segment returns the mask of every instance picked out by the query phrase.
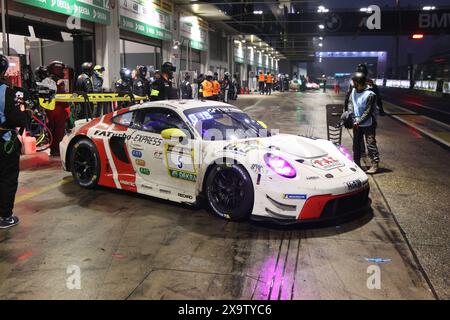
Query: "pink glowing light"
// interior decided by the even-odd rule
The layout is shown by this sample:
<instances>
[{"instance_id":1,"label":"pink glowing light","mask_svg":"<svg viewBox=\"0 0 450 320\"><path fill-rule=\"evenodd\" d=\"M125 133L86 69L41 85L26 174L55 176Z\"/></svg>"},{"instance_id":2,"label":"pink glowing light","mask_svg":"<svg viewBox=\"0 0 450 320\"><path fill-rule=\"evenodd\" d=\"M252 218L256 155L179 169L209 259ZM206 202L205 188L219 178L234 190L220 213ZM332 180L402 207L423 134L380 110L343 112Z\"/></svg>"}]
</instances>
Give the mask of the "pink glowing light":
<instances>
[{"instance_id":1,"label":"pink glowing light","mask_svg":"<svg viewBox=\"0 0 450 320\"><path fill-rule=\"evenodd\" d=\"M268 153L264 155L264 159L268 167L273 170L277 174L286 178L295 178L296 176L296 170L284 159L278 156L274 155L270 153Z\"/></svg>"}]
</instances>

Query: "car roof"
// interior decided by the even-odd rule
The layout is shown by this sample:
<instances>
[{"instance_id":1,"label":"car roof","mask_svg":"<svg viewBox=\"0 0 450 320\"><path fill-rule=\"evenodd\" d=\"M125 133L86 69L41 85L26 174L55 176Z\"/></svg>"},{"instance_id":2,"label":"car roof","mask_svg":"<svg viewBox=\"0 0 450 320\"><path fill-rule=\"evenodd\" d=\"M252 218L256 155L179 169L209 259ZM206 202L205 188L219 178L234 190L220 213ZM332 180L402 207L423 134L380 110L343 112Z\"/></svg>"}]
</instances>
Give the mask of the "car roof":
<instances>
[{"instance_id":1,"label":"car roof","mask_svg":"<svg viewBox=\"0 0 450 320\"><path fill-rule=\"evenodd\" d=\"M207 100L203 101L199 100L180 100L165 100L161 101L147 102L130 107L130 110L134 110L139 109L151 107L164 107L173 109L179 112L183 112L183 111L195 108L204 107L220 107L235 108L239 110L238 108L232 105L223 102Z\"/></svg>"}]
</instances>

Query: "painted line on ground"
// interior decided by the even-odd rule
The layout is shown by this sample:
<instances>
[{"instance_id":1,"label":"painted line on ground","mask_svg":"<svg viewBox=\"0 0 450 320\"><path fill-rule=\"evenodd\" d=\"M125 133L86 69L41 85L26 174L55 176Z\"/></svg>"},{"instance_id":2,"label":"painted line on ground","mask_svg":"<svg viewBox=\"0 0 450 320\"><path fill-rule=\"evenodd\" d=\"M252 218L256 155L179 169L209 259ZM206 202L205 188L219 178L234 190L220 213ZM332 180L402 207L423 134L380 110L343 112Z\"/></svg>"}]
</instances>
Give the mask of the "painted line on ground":
<instances>
[{"instance_id":1,"label":"painted line on ground","mask_svg":"<svg viewBox=\"0 0 450 320\"><path fill-rule=\"evenodd\" d=\"M25 194L17 196L15 202L16 205L20 203L28 200L32 198L64 185L73 181L73 177L67 177L56 183L40 188L39 189L35 191L29 192Z\"/></svg>"},{"instance_id":2,"label":"painted line on ground","mask_svg":"<svg viewBox=\"0 0 450 320\"><path fill-rule=\"evenodd\" d=\"M445 146L450 148L450 141L445 140L441 138L434 133L429 130L423 128L417 124L402 118L402 115L396 115L389 112L386 112L389 116L397 120L406 125L415 129L424 135L432 139ZM435 123L439 126L450 129L450 126L446 124L426 116L417 114L410 114L416 117L424 119L425 121L429 121ZM394 108L405 109L389 102L388 104L392 105Z\"/></svg>"}]
</instances>

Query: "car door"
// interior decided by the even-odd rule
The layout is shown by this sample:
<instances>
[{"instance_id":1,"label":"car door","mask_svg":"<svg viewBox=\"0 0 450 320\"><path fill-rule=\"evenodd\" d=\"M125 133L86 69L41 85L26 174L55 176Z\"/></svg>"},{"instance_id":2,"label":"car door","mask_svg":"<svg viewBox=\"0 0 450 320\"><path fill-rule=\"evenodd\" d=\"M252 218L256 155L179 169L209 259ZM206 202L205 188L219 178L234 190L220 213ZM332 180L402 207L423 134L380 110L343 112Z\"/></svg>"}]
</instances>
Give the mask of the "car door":
<instances>
[{"instance_id":1,"label":"car door","mask_svg":"<svg viewBox=\"0 0 450 320\"><path fill-rule=\"evenodd\" d=\"M198 145L194 139L187 126L180 116L173 110L161 107L150 107L139 110L135 126L136 130L128 141L135 168L136 174L139 179L142 192L152 195L178 202L195 202L195 194L198 166L193 163L194 156L199 150L194 146ZM189 133L182 146L178 141L166 140L162 138L161 132L166 129L172 129L177 128Z\"/></svg>"}]
</instances>

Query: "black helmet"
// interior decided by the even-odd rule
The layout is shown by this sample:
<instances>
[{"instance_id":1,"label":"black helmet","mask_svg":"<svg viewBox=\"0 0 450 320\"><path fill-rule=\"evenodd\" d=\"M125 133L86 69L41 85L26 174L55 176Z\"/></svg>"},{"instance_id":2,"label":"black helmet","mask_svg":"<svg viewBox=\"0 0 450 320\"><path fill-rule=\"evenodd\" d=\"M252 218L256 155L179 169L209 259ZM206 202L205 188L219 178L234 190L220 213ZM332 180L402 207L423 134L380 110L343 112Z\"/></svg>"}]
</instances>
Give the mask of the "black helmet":
<instances>
[{"instance_id":1,"label":"black helmet","mask_svg":"<svg viewBox=\"0 0 450 320\"><path fill-rule=\"evenodd\" d=\"M164 62L161 69L162 73L167 73L171 75L172 75L172 73L176 71L176 67L170 62Z\"/></svg>"},{"instance_id":2,"label":"black helmet","mask_svg":"<svg viewBox=\"0 0 450 320\"><path fill-rule=\"evenodd\" d=\"M94 66L92 62L84 62L81 66L82 73L84 73L88 75L89 76L91 76L94 68Z\"/></svg>"},{"instance_id":3,"label":"black helmet","mask_svg":"<svg viewBox=\"0 0 450 320\"><path fill-rule=\"evenodd\" d=\"M367 78L368 72L368 70L366 65L364 64L359 64L356 69L356 72L360 72L364 74Z\"/></svg>"},{"instance_id":4,"label":"black helmet","mask_svg":"<svg viewBox=\"0 0 450 320\"><path fill-rule=\"evenodd\" d=\"M2 75L6 72L9 67L9 61L7 57L3 55L0 54L0 75Z\"/></svg>"},{"instance_id":5,"label":"black helmet","mask_svg":"<svg viewBox=\"0 0 450 320\"><path fill-rule=\"evenodd\" d=\"M141 77L145 77L147 73L147 67L143 65L138 65L136 68L138 72L138 73Z\"/></svg>"},{"instance_id":6,"label":"black helmet","mask_svg":"<svg viewBox=\"0 0 450 320\"><path fill-rule=\"evenodd\" d=\"M64 71L65 65L63 62L59 61L54 61L50 63L47 68L49 74L54 76L60 79L64 78Z\"/></svg>"},{"instance_id":7,"label":"black helmet","mask_svg":"<svg viewBox=\"0 0 450 320\"><path fill-rule=\"evenodd\" d=\"M188 81L189 81L191 77L189 73L185 73L185 80Z\"/></svg>"},{"instance_id":8,"label":"black helmet","mask_svg":"<svg viewBox=\"0 0 450 320\"><path fill-rule=\"evenodd\" d=\"M358 84L362 84L362 85L366 84L367 79L366 75L362 72L355 72L352 76L352 81L356 82Z\"/></svg>"},{"instance_id":9,"label":"black helmet","mask_svg":"<svg viewBox=\"0 0 450 320\"><path fill-rule=\"evenodd\" d=\"M37 81L41 81L47 77L48 77L49 74L48 69L46 66L40 66L36 68L34 73Z\"/></svg>"},{"instance_id":10,"label":"black helmet","mask_svg":"<svg viewBox=\"0 0 450 320\"><path fill-rule=\"evenodd\" d=\"M131 78L131 71L127 68L121 68L120 73L120 78L123 80L130 80Z\"/></svg>"}]
</instances>

